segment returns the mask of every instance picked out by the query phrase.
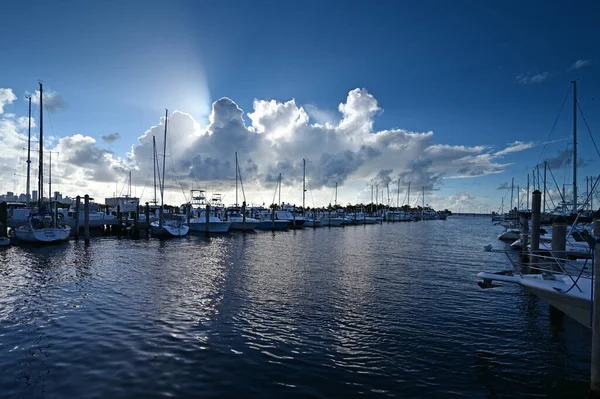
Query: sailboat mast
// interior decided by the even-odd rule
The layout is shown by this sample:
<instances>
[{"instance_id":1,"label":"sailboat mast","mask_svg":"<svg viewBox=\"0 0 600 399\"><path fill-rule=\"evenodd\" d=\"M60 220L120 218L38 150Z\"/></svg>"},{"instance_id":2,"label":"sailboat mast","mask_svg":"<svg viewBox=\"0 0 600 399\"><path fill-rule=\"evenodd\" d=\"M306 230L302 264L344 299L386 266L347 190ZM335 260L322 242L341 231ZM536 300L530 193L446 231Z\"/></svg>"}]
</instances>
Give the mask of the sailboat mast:
<instances>
[{"instance_id":1,"label":"sailboat mast","mask_svg":"<svg viewBox=\"0 0 600 399\"><path fill-rule=\"evenodd\" d=\"M278 200L280 206L281 204L281 173L279 173L279 196Z\"/></svg>"},{"instance_id":2,"label":"sailboat mast","mask_svg":"<svg viewBox=\"0 0 600 399\"><path fill-rule=\"evenodd\" d=\"M154 205L158 204L157 203L156 178L156 142L154 134L153 137L153 169L154 189Z\"/></svg>"},{"instance_id":3,"label":"sailboat mast","mask_svg":"<svg viewBox=\"0 0 600 399\"><path fill-rule=\"evenodd\" d=\"M511 196L510 207L510 211L508 212L512 212L513 208L513 204L514 188L514 178L513 176L511 183Z\"/></svg>"},{"instance_id":4,"label":"sailboat mast","mask_svg":"<svg viewBox=\"0 0 600 399\"><path fill-rule=\"evenodd\" d=\"M527 174L527 191L526 189L527 195L527 205L526 210L529 210L529 202L530 180L530 176L531 175Z\"/></svg>"},{"instance_id":5,"label":"sailboat mast","mask_svg":"<svg viewBox=\"0 0 600 399\"><path fill-rule=\"evenodd\" d=\"M408 193L407 197L409 208L410 206L410 184L411 184L409 181L408 188Z\"/></svg>"},{"instance_id":6,"label":"sailboat mast","mask_svg":"<svg viewBox=\"0 0 600 399\"><path fill-rule=\"evenodd\" d=\"M40 91L39 89L40 95L40 121L39 144L39 169L38 176L39 206L41 206L43 197L43 87L41 81L39 84Z\"/></svg>"},{"instance_id":7,"label":"sailboat mast","mask_svg":"<svg viewBox=\"0 0 600 399\"><path fill-rule=\"evenodd\" d=\"M544 161L544 174L543 183L544 187L543 196L543 213L547 212L546 211L546 179L547 165L547 161Z\"/></svg>"},{"instance_id":8,"label":"sailboat mast","mask_svg":"<svg viewBox=\"0 0 600 399\"><path fill-rule=\"evenodd\" d=\"M397 185L398 183L397 194L397 199L396 206L399 208L400 207L399 202L400 186L400 180L398 177L398 181Z\"/></svg>"},{"instance_id":9,"label":"sailboat mast","mask_svg":"<svg viewBox=\"0 0 600 399\"><path fill-rule=\"evenodd\" d=\"M235 204L236 208L238 205L238 161L237 152L235 152L236 171L236 189Z\"/></svg>"},{"instance_id":10,"label":"sailboat mast","mask_svg":"<svg viewBox=\"0 0 600 399\"><path fill-rule=\"evenodd\" d=\"M133 196L132 195L132 188L131 190L132 184L132 173L130 169L129 174L129 197Z\"/></svg>"},{"instance_id":11,"label":"sailboat mast","mask_svg":"<svg viewBox=\"0 0 600 399\"><path fill-rule=\"evenodd\" d=\"M576 80L572 81L573 85L573 148L573 209L573 213L577 213L577 89Z\"/></svg>"},{"instance_id":12,"label":"sailboat mast","mask_svg":"<svg viewBox=\"0 0 600 399\"><path fill-rule=\"evenodd\" d=\"M52 170L52 151L49 151L49 181L48 186L49 184L49 203L51 203L52 193L52 186L51 182Z\"/></svg>"},{"instance_id":13,"label":"sailboat mast","mask_svg":"<svg viewBox=\"0 0 600 399\"><path fill-rule=\"evenodd\" d=\"M168 111L166 108L165 113L165 128L164 133L163 154L163 163L162 178L161 199L161 208L164 207L164 199L165 179L165 172L166 164L165 166L166 158L166 143L167 135L168 115Z\"/></svg>"},{"instance_id":14,"label":"sailboat mast","mask_svg":"<svg viewBox=\"0 0 600 399\"><path fill-rule=\"evenodd\" d=\"M302 211L304 215L305 203L305 195L306 191L305 184L306 166L306 162L304 158L303 161L303 187L302 206Z\"/></svg>"},{"instance_id":15,"label":"sailboat mast","mask_svg":"<svg viewBox=\"0 0 600 399\"><path fill-rule=\"evenodd\" d=\"M27 97L29 104L29 109L28 132L28 141L27 164L27 170L26 191L26 195L27 205L30 205L31 198L30 181L31 158L30 156L31 146L31 96Z\"/></svg>"},{"instance_id":16,"label":"sailboat mast","mask_svg":"<svg viewBox=\"0 0 600 399\"><path fill-rule=\"evenodd\" d=\"M424 185L422 188L422 207L424 210L425 206L424 193Z\"/></svg>"},{"instance_id":17,"label":"sailboat mast","mask_svg":"<svg viewBox=\"0 0 600 399\"><path fill-rule=\"evenodd\" d=\"M336 181L335 186L335 192L334 205L337 205L337 192L338 184Z\"/></svg>"}]
</instances>

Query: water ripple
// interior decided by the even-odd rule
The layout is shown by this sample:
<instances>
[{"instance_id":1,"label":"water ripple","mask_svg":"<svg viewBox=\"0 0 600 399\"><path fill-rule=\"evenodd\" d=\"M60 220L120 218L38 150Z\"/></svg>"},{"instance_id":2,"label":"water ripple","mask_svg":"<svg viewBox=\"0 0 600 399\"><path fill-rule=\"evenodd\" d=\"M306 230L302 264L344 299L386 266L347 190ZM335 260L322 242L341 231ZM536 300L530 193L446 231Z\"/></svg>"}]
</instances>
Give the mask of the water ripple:
<instances>
[{"instance_id":1,"label":"water ripple","mask_svg":"<svg viewBox=\"0 0 600 399\"><path fill-rule=\"evenodd\" d=\"M0 252L0 384L3 397L151 398L156 397L304 397L395 396L405 398L438 397L477 398L538 396L545 397L581 397L587 386L590 332L567 318L550 313L546 304L516 287L482 291L474 284L477 271L510 269L507 258L480 250L485 244L496 244L498 228L485 219L456 217L445 221L377 225L226 236L214 238L190 237L180 240L130 240L114 238L95 238L89 247L76 242L41 249L12 247Z\"/></svg>"}]
</instances>

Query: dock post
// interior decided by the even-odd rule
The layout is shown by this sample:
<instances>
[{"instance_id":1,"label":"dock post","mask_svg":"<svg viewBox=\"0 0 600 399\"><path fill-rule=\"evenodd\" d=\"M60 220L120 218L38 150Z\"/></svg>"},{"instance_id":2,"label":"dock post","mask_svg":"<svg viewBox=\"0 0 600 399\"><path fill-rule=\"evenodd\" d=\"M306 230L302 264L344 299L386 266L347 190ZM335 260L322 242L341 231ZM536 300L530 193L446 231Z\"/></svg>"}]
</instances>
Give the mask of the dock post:
<instances>
[{"instance_id":1,"label":"dock post","mask_svg":"<svg viewBox=\"0 0 600 399\"><path fill-rule=\"evenodd\" d=\"M118 204L117 207L117 216L118 224L117 231L119 234L122 228L122 216L120 204Z\"/></svg>"},{"instance_id":2,"label":"dock post","mask_svg":"<svg viewBox=\"0 0 600 399\"><path fill-rule=\"evenodd\" d=\"M146 231L146 235L147 239L149 237L150 225L150 213L149 204L147 201L145 204L145 217L146 221L145 225Z\"/></svg>"},{"instance_id":3,"label":"dock post","mask_svg":"<svg viewBox=\"0 0 600 399\"><path fill-rule=\"evenodd\" d=\"M186 207L186 211L187 221L188 230L191 231L191 203L188 203Z\"/></svg>"},{"instance_id":4,"label":"dock post","mask_svg":"<svg viewBox=\"0 0 600 399\"><path fill-rule=\"evenodd\" d=\"M139 232L140 228L139 224L140 218L140 212L141 208L139 204L137 205L136 206L136 210L134 219L133 232L133 238L139 238Z\"/></svg>"},{"instance_id":5,"label":"dock post","mask_svg":"<svg viewBox=\"0 0 600 399\"><path fill-rule=\"evenodd\" d=\"M8 235L8 216L7 203L5 202L1 202L0 205L0 236L5 237L9 236Z\"/></svg>"},{"instance_id":6,"label":"dock post","mask_svg":"<svg viewBox=\"0 0 600 399\"><path fill-rule=\"evenodd\" d=\"M275 230L275 226L274 222L275 218L275 209L273 206L271 216L272 225L272 229L273 231Z\"/></svg>"},{"instance_id":7,"label":"dock post","mask_svg":"<svg viewBox=\"0 0 600 399\"><path fill-rule=\"evenodd\" d=\"M530 262L536 263L538 259L536 255L538 255L539 251L540 228L541 218L541 193L539 190L535 190L532 194L532 226L531 239Z\"/></svg>"},{"instance_id":8,"label":"dock post","mask_svg":"<svg viewBox=\"0 0 600 399\"><path fill-rule=\"evenodd\" d=\"M527 213L521 211L519 214L520 236L522 244L522 255L528 255L529 233L529 222Z\"/></svg>"},{"instance_id":9,"label":"dock post","mask_svg":"<svg viewBox=\"0 0 600 399\"><path fill-rule=\"evenodd\" d=\"M594 213L593 218L594 248L593 247L594 259L593 267L594 281L593 292L592 327L592 342L591 365L590 397L595 398L600 398L600 280L600 217L600 209Z\"/></svg>"},{"instance_id":10,"label":"dock post","mask_svg":"<svg viewBox=\"0 0 600 399\"><path fill-rule=\"evenodd\" d=\"M243 230L245 233L246 229L246 201L243 201L242 206L242 218Z\"/></svg>"},{"instance_id":11,"label":"dock post","mask_svg":"<svg viewBox=\"0 0 600 399\"><path fill-rule=\"evenodd\" d=\"M81 197L79 195L76 197L75 210L75 221L74 236L75 240L79 240L80 221L79 221Z\"/></svg>"},{"instance_id":12,"label":"dock post","mask_svg":"<svg viewBox=\"0 0 600 399\"><path fill-rule=\"evenodd\" d=\"M292 228L295 229L296 227L296 208L294 203L293 208L293 221Z\"/></svg>"},{"instance_id":13,"label":"dock post","mask_svg":"<svg viewBox=\"0 0 600 399\"><path fill-rule=\"evenodd\" d=\"M553 220L552 231L552 256L556 258L560 258L562 259L566 258L566 237L567 227L566 218L560 216ZM553 265L553 269L556 271L560 271L558 265Z\"/></svg>"},{"instance_id":14,"label":"dock post","mask_svg":"<svg viewBox=\"0 0 600 399\"><path fill-rule=\"evenodd\" d=\"M205 219L205 234L208 238L209 235L209 231L210 215L210 204L207 204L206 206Z\"/></svg>"},{"instance_id":15,"label":"dock post","mask_svg":"<svg viewBox=\"0 0 600 399\"><path fill-rule=\"evenodd\" d=\"M312 213L313 215L313 229L316 228L316 212L314 210L314 208Z\"/></svg>"},{"instance_id":16,"label":"dock post","mask_svg":"<svg viewBox=\"0 0 600 399\"><path fill-rule=\"evenodd\" d=\"M85 244L88 245L89 243L89 232L90 234L89 225L89 220L90 204L89 199L90 199L88 194L86 194L84 198L84 236Z\"/></svg>"}]
</instances>

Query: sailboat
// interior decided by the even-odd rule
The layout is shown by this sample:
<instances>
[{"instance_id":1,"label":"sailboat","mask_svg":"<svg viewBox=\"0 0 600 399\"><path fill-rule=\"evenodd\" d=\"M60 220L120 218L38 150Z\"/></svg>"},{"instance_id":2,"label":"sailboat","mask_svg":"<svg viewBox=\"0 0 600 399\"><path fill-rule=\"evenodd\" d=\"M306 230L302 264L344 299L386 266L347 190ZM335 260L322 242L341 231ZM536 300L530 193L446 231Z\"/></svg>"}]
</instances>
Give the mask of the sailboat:
<instances>
[{"instance_id":1,"label":"sailboat","mask_svg":"<svg viewBox=\"0 0 600 399\"><path fill-rule=\"evenodd\" d=\"M571 262L564 259L559 259L551 257L544 257L542 261L552 263L552 270L548 269L535 274L527 274L522 272L518 265L513 264L514 270L493 273L483 272L476 275L484 281L477 282L481 288L491 288L497 286L492 283L496 281L518 284L585 326L590 328L590 318L593 295L593 272L590 259ZM576 81L573 81L573 100L574 104L573 135L573 195L572 212L577 213L577 100ZM569 252L569 238L567 238L567 252ZM540 238L540 248L543 252L542 240ZM591 252L588 246L588 257Z\"/></svg>"},{"instance_id":2,"label":"sailboat","mask_svg":"<svg viewBox=\"0 0 600 399\"><path fill-rule=\"evenodd\" d=\"M69 226L59 223L58 218L56 213L46 209L43 203L43 87L41 82L39 83L40 91L40 123L39 146L39 162L38 185L39 200L38 205L39 211L30 213L25 224L14 229L15 236L19 241L33 243L55 243L68 240L71 229ZM29 186L29 175L28 177L28 188Z\"/></svg>"},{"instance_id":3,"label":"sailboat","mask_svg":"<svg viewBox=\"0 0 600 399\"><path fill-rule=\"evenodd\" d=\"M189 231L189 228L184 217L179 217L175 216L172 218L166 218L164 210L164 199L165 177L166 146L168 117L168 110L166 110L165 117L164 143L163 148L163 160L162 181L160 189L161 191L161 206L159 210L159 215L158 219L150 224L153 235L161 237L181 237L187 235ZM156 162L156 151L153 156L154 158L154 162Z\"/></svg>"},{"instance_id":4,"label":"sailboat","mask_svg":"<svg viewBox=\"0 0 600 399\"><path fill-rule=\"evenodd\" d=\"M253 218L246 216L246 204L241 173L238 162L237 152L235 153L236 167L236 197L234 209L229 209L226 215L227 216L227 220L231 222L230 230L249 231L253 231L260 222L258 219ZM238 196L238 175L244 198L241 208L239 207Z\"/></svg>"}]
</instances>

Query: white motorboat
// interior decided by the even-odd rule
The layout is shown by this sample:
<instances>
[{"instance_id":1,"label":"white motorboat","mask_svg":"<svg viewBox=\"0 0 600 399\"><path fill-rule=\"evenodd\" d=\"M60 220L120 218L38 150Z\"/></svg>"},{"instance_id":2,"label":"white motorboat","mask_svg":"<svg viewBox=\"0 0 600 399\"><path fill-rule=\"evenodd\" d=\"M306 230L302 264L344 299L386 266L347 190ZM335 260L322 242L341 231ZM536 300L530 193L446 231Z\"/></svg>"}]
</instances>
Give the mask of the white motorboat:
<instances>
[{"instance_id":1,"label":"white motorboat","mask_svg":"<svg viewBox=\"0 0 600 399\"><path fill-rule=\"evenodd\" d=\"M288 228L302 228L306 220L302 216L294 215L289 211L285 211L277 210L275 213L275 220L283 220L288 222Z\"/></svg>"},{"instance_id":2,"label":"white motorboat","mask_svg":"<svg viewBox=\"0 0 600 399\"><path fill-rule=\"evenodd\" d=\"M518 228L507 228L504 232L499 235L498 238L499 240L508 241L513 241L520 239L520 232Z\"/></svg>"},{"instance_id":3,"label":"white motorboat","mask_svg":"<svg viewBox=\"0 0 600 399\"><path fill-rule=\"evenodd\" d=\"M312 228L318 227L322 227L323 223L322 224L322 220L318 219L311 219L309 218L305 220L304 227L314 227Z\"/></svg>"},{"instance_id":4,"label":"white motorboat","mask_svg":"<svg viewBox=\"0 0 600 399\"><path fill-rule=\"evenodd\" d=\"M40 243L44 244L49 243L55 243L68 240L71 231L71 227L60 223L55 219L55 215L51 212L45 213L31 213L26 224L18 227L14 229L15 236L20 242L36 243Z\"/></svg>"},{"instance_id":5,"label":"white motorboat","mask_svg":"<svg viewBox=\"0 0 600 399\"><path fill-rule=\"evenodd\" d=\"M250 217L246 217L244 222L244 216L239 214L235 215L228 216L228 221L231 222L230 228L231 230L246 231L250 231L255 229L260 222L259 220Z\"/></svg>"},{"instance_id":6,"label":"white motorboat","mask_svg":"<svg viewBox=\"0 0 600 399\"><path fill-rule=\"evenodd\" d=\"M322 226L327 227L340 227L346 224L346 218L342 217L334 216L336 217L329 217L326 215L322 220Z\"/></svg>"},{"instance_id":7,"label":"white motorboat","mask_svg":"<svg viewBox=\"0 0 600 399\"><path fill-rule=\"evenodd\" d=\"M160 220L155 221L150 224L153 235L161 237L180 237L184 236L188 234L190 229L187 224L184 218L167 219L163 217L163 222L161 227Z\"/></svg>"},{"instance_id":8,"label":"white motorboat","mask_svg":"<svg viewBox=\"0 0 600 399\"><path fill-rule=\"evenodd\" d=\"M198 217L192 218L190 220L190 228L192 232L206 232L208 227L208 233L227 233L231 227L232 223L231 221L223 221L218 217L213 215L209 215L209 220L207 226L206 219L206 211L199 212Z\"/></svg>"},{"instance_id":9,"label":"white motorboat","mask_svg":"<svg viewBox=\"0 0 600 399\"><path fill-rule=\"evenodd\" d=\"M579 279L575 276L545 272L541 274L525 274L521 275L514 272L489 273L482 272L476 275L484 280L479 285L483 288L493 287L492 282L497 281L518 284L563 312L586 327L590 327L590 312L592 288L591 279L587 276L581 276Z\"/></svg>"}]
</instances>

